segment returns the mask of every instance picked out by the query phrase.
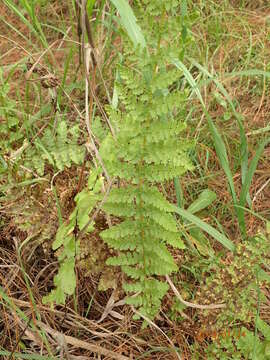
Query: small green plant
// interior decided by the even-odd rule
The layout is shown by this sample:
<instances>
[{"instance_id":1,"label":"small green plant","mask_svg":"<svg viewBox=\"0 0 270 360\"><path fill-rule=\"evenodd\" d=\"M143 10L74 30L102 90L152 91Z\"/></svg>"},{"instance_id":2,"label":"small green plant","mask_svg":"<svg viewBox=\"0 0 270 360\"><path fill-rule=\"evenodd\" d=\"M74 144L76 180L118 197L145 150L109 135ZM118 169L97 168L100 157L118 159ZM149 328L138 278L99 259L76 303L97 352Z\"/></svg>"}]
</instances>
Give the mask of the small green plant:
<instances>
[{"instance_id":1,"label":"small green plant","mask_svg":"<svg viewBox=\"0 0 270 360\"><path fill-rule=\"evenodd\" d=\"M86 234L90 234L94 228L94 223L89 216L89 215L97 203L100 198L100 192L103 181L99 170L94 170L89 177L87 187L77 194L75 198L76 205L68 220L61 224L57 232L55 240L52 247L54 251L58 250L58 258L60 265L58 273L54 278L54 282L55 288L48 295L43 298L43 303L49 303L64 304L67 295L71 295L74 293L76 285L75 264L76 258L79 254L80 250L80 240L77 241L77 237L80 231L85 231Z\"/></svg>"},{"instance_id":2,"label":"small green plant","mask_svg":"<svg viewBox=\"0 0 270 360\"><path fill-rule=\"evenodd\" d=\"M206 352L207 359L213 360L216 359L225 360L229 359L264 360L270 360L270 326L264 321L260 318L258 318L257 321L258 332L256 334L252 332L245 327L241 327L241 329L236 329L235 331L231 331L227 330L226 333L222 333L218 335L214 340L213 338L213 343L208 345Z\"/></svg>"},{"instance_id":3,"label":"small green plant","mask_svg":"<svg viewBox=\"0 0 270 360\"><path fill-rule=\"evenodd\" d=\"M217 258L215 262L206 270L204 284L201 284L200 289L197 293L196 298L201 304L204 300L208 304L225 302L227 307L221 310L215 309L198 311L199 321L202 327L212 327L217 330L224 328L228 324L234 324L239 321L243 323L254 320L256 313L258 290L269 281L269 278L263 269L264 265L269 263L269 257L268 253L269 243L269 239L264 235L259 235L243 244L238 244L234 254L228 257L227 261L223 262L221 258Z\"/></svg>"}]
</instances>

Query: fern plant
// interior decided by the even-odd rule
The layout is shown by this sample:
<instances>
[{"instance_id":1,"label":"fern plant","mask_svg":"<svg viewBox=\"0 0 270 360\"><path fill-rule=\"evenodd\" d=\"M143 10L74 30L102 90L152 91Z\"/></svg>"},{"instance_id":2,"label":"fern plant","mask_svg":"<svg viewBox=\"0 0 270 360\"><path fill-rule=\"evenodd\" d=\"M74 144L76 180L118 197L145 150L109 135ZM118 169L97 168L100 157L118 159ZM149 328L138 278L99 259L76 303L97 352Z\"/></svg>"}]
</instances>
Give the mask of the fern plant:
<instances>
[{"instance_id":1,"label":"fern plant","mask_svg":"<svg viewBox=\"0 0 270 360\"><path fill-rule=\"evenodd\" d=\"M5 155L9 154L15 147L16 143L20 143L23 137L23 133L20 128L16 102L9 97L10 86L4 79L3 75L3 71L0 67L0 174L7 170L8 165L5 159Z\"/></svg>"},{"instance_id":2,"label":"fern plant","mask_svg":"<svg viewBox=\"0 0 270 360\"><path fill-rule=\"evenodd\" d=\"M103 143L101 150L103 160L110 176L119 178L120 187L112 190L103 210L108 213L121 218L122 222L102 232L101 236L108 245L115 249L117 254L108 260L109 265L120 266L129 279L124 286L125 292L137 294L128 298L128 303L137 307L142 315L153 318L160 308L161 300L169 288L161 277L176 271L177 267L167 245L180 249L184 248L184 243L180 238L176 222L173 215L174 208L159 191L157 184L181 175L193 167L186 153L192 144L179 136L185 128L183 117L186 94L175 86L181 74L167 66L167 56L180 50L169 42L177 40L171 37L170 31L176 23L177 1L162 2L156 1L136 1L137 18L144 19L143 24L147 24L147 30L149 49L144 51L140 49L132 50L128 41L125 48L124 61L118 68L119 80L115 86L120 102L119 109L109 109L112 122L119 129L115 140L109 135ZM156 24L156 17L160 18L160 24ZM147 13L143 12L147 4Z\"/></svg>"},{"instance_id":3,"label":"fern plant","mask_svg":"<svg viewBox=\"0 0 270 360\"><path fill-rule=\"evenodd\" d=\"M24 156L24 165L36 171L41 176L43 176L45 164L48 163L56 169L61 171L66 167L70 167L72 163L79 164L83 162L85 151L84 147L78 144L78 140L80 133L78 125L76 125L68 129L65 120L58 123L56 130L56 135L52 129L48 128L44 131L44 135L39 139L35 139L33 146L30 145L27 149Z\"/></svg>"},{"instance_id":4,"label":"fern plant","mask_svg":"<svg viewBox=\"0 0 270 360\"><path fill-rule=\"evenodd\" d=\"M227 259L226 264L221 259L217 259L215 264L211 264L207 271L208 275L201 286L196 295L196 300L200 303L221 303L225 301L226 305L225 309L198 310L198 323L200 323L202 329L211 327L216 330L224 329L224 324L229 323L233 324L237 322L249 322L255 318L256 314L257 292L257 287L261 288L270 279L263 269L264 266L269 266L269 257L268 252L269 244L269 240L264 234L259 234L255 237L244 244L241 243L236 246L236 250L234 255Z\"/></svg>"},{"instance_id":5,"label":"fern plant","mask_svg":"<svg viewBox=\"0 0 270 360\"><path fill-rule=\"evenodd\" d=\"M255 334L246 328L244 327L234 332L230 331L226 336L223 335L218 337L214 342L207 347L206 352L207 359L212 360L220 359L223 360L231 359L262 360L270 360L270 326L264 321L260 318L258 318L257 323L258 330L259 330L257 334Z\"/></svg>"}]
</instances>

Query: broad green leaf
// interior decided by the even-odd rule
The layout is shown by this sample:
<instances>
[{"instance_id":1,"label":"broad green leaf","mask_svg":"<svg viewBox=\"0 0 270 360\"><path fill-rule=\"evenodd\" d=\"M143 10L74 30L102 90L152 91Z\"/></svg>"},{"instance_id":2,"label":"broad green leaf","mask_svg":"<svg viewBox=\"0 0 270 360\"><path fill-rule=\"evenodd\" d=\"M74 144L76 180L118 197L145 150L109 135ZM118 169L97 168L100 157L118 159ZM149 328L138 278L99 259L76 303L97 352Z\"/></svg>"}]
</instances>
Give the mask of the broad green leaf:
<instances>
[{"instance_id":1,"label":"broad green leaf","mask_svg":"<svg viewBox=\"0 0 270 360\"><path fill-rule=\"evenodd\" d=\"M239 350L245 354L251 354L253 349L254 339L254 334L246 329L247 328L242 327L240 332L246 335L240 337L240 338L236 343L238 350Z\"/></svg>"},{"instance_id":2,"label":"broad green leaf","mask_svg":"<svg viewBox=\"0 0 270 360\"><path fill-rule=\"evenodd\" d=\"M76 242L74 234L73 234L66 238L66 239L63 245L63 248L60 255L59 254L58 259L59 263L65 259L70 259L75 257L76 253Z\"/></svg>"},{"instance_id":3,"label":"broad green leaf","mask_svg":"<svg viewBox=\"0 0 270 360\"><path fill-rule=\"evenodd\" d=\"M66 296L66 295L62 290L61 288L58 288L51 290L51 292L47 295L42 298L42 303L45 304L51 304L55 303L59 305L61 304L65 304Z\"/></svg>"},{"instance_id":4,"label":"broad green leaf","mask_svg":"<svg viewBox=\"0 0 270 360\"><path fill-rule=\"evenodd\" d=\"M75 226L76 219L75 218L70 220L68 224L64 223L60 226L57 232L56 237L52 245L52 249L55 250L57 249L64 244L65 241L67 241L67 237L69 237L71 236Z\"/></svg>"},{"instance_id":5,"label":"broad green leaf","mask_svg":"<svg viewBox=\"0 0 270 360\"><path fill-rule=\"evenodd\" d=\"M216 200L216 194L212 191L208 189L205 189L193 203L188 207L187 211L188 211L192 214L193 214L200 211L209 206L213 202Z\"/></svg>"},{"instance_id":6,"label":"broad green leaf","mask_svg":"<svg viewBox=\"0 0 270 360\"><path fill-rule=\"evenodd\" d=\"M242 188L240 196L240 206L244 206L246 197L250 187L252 180L254 174L256 170L258 162L263 151L265 147L269 142L270 140L268 139L267 139L261 143L258 147L256 151L255 155L252 160L250 164L249 168L247 172L245 181Z\"/></svg>"},{"instance_id":7,"label":"broad green leaf","mask_svg":"<svg viewBox=\"0 0 270 360\"><path fill-rule=\"evenodd\" d=\"M93 188L94 188L97 181L98 180L101 173L100 168L96 169L91 170L91 172L88 178L88 188L89 190L93 190Z\"/></svg>"},{"instance_id":8,"label":"broad green leaf","mask_svg":"<svg viewBox=\"0 0 270 360\"><path fill-rule=\"evenodd\" d=\"M206 223L199 218L195 216L187 211L183 209L181 209L175 206L174 208L175 212L190 222L194 224L200 228L202 230L206 232L210 235L230 251L234 251L235 249L235 245L226 236L222 234L210 225Z\"/></svg>"},{"instance_id":9,"label":"broad green leaf","mask_svg":"<svg viewBox=\"0 0 270 360\"><path fill-rule=\"evenodd\" d=\"M73 213L72 217L76 216L77 217L77 221L80 231L86 225L89 220L89 215L92 210L96 204L96 198L94 194L84 189L82 192L77 195L75 199L77 204L76 208Z\"/></svg>"},{"instance_id":10,"label":"broad green leaf","mask_svg":"<svg viewBox=\"0 0 270 360\"><path fill-rule=\"evenodd\" d=\"M120 20L122 25L127 32L135 47L139 45L143 48L145 48L146 44L143 33L142 33L141 29L137 23L137 21L132 9L129 4L127 0L111 0L111 1L116 8L120 15Z\"/></svg>"},{"instance_id":11,"label":"broad green leaf","mask_svg":"<svg viewBox=\"0 0 270 360\"><path fill-rule=\"evenodd\" d=\"M76 285L76 278L74 269L75 263L75 258L71 258L66 260L60 266L58 274L55 276L54 281L56 288L57 288L61 289L63 293L70 295L72 295L74 292Z\"/></svg>"}]
</instances>

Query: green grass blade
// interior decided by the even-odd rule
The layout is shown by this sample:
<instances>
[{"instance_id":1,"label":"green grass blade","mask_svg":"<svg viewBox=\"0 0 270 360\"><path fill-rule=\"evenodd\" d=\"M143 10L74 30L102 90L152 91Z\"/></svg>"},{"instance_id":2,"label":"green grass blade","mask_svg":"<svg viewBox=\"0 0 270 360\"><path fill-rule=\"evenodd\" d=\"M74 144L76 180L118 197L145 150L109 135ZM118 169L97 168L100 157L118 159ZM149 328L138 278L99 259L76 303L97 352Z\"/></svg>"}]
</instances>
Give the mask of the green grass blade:
<instances>
[{"instance_id":1,"label":"green grass blade","mask_svg":"<svg viewBox=\"0 0 270 360\"><path fill-rule=\"evenodd\" d=\"M265 147L270 141L270 139L267 139L261 143L258 147L254 156L250 164L247 174L246 179L244 183L241 191L239 204L240 206L244 206L245 204L245 200L251 184L253 176L256 170L258 163L258 162Z\"/></svg>"},{"instance_id":2,"label":"green grass blade","mask_svg":"<svg viewBox=\"0 0 270 360\"><path fill-rule=\"evenodd\" d=\"M23 14L23 12L19 10L18 6L15 5L12 1L8 0L4 0L5 5L8 7L14 12L29 29L29 31L33 33L41 41L42 45L46 48L48 48L48 44L45 37L40 25L36 19L35 14L33 19L32 17L32 13L31 8L29 8L26 3L24 7L34 24L33 26L30 21L26 19L26 18Z\"/></svg>"},{"instance_id":3,"label":"green grass blade","mask_svg":"<svg viewBox=\"0 0 270 360\"><path fill-rule=\"evenodd\" d=\"M180 60L176 59L171 59L172 64L177 68L182 71L186 79L200 101L202 105L204 110L206 109L205 104L202 97L198 86L190 72L186 67Z\"/></svg>"},{"instance_id":4,"label":"green grass blade","mask_svg":"<svg viewBox=\"0 0 270 360\"><path fill-rule=\"evenodd\" d=\"M193 203L188 207L187 211L188 211L192 214L194 214L204 209L210 205L211 205L212 202L216 200L216 194L212 191L208 189L205 189Z\"/></svg>"},{"instance_id":5,"label":"green grass blade","mask_svg":"<svg viewBox=\"0 0 270 360\"><path fill-rule=\"evenodd\" d=\"M183 193L179 179L180 178L174 178L174 185L176 193L177 204L179 208L182 208L184 205L184 200Z\"/></svg>"},{"instance_id":6,"label":"green grass blade","mask_svg":"<svg viewBox=\"0 0 270 360\"><path fill-rule=\"evenodd\" d=\"M7 25L12 31L16 33L22 38L30 45L34 47L36 49L38 48L24 35L15 27L4 19L4 17L0 16L0 21Z\"/></svg>"},{"instance_id":7,"label":"green grass blade","mask_svg":"<svg viewBox=\"0 0 270 360\"><path fill-rule=\"evenodd\" d=\"M93 13L93 10L96 0L88 0L86 5L87 11L89 15L89 18L91 18Z\"/></svg>"},{"instance_id":8,"label":"green grass blade","mask_svg":"<svg viewBox=\"0 0 270 360\"><path fill-rule=\"evenodd\" d=\"M223 85L215 78L208 72L209 71L195 61L191 59L192 64L196 66L199 70L215 83L215 84L218 89L223 95L227 101L230 106L233 113L237 121L239 127L240 141L241 164L242 184L244 183L247 171L248 165L248 146L244 128L242 122L241 116L236 110L234 104L231 99L227 91Z\"/></svg>"},{"instance_id":9,"label":"green grass blade","mask_svg":"<svg viewBox=\"0 0 270 360\"><path fill-rule=\"evenodd\" d=\"M58 197L57 192L54 186L53 185L51 186L52 190L53 194L54 194L56 205L58 217L59 227L63 224L63 219L61 207L60 202Z\"/></svg>"},{"instance_id":10,"label":"green grass blade","mask_svg":"<svg viewBox=\"0 0 270 360\"><path fill-rule=\"evenodd\" d=\"M127 32L135 47L139 45L143 48L145 48L146 44L144 36L138 24L135 16L127 0L111 0L111 1L116 8L120 15L120 20L122 25Z\"/></svg>"},{"instance_id":11,"label":"green grass blade","mask_svg":"<svg viewBox=\"0 0 270 360\"><path fill-rule=\"evenodd\" d=\"M43 32L41 25L36 16L35 5L37 4L33 1L32 0L30 5L27 0L22 0L21 2L28 13L28 14L32 21L34 27L37 31L38 36L40 39L44 47L46 48L49 46L47 42L46 38Z\"/></svg>"},{"instance_id":12,"label":"green grass blade","mask_svg":"<svg viewBox=\"0 0 270 360\"><path fill-rule=\"evenodd\" d=\"M14 5L12 1L8 0L4 0L4 3L14 12L29 29L32 32L36 34L37 33L35 29L30 22L29 22L18 8L16 5Z\"/></svg>"},{"instance_id":13,"label":"green grass blade","mask_svg":"<svg viewBox=\"0 0 270 360\"><path fill-rule=\"evenodd\" d=\"M269 223L268 219L251 210L248 208L243 207L239 205L237 205L237 207L244 210L244 211L249 213L262 221L265 222L265 223L267 227L267 223Z\"/></svg>"},{"instance_id":14,"label":"green grass blade","mask_svg":"<svg viewBox=\"0 0 270 360\"><path fill-rule=\"evenodd\" d=\"M250 131L249 134L250 135L252 136L257 135L270 131L270 125L268 125L264 127L256 130Z\"/></svg>"},{"instance_id":15,"label":"green grass blade","mask_svg":"<svg viewBox=\"0 0 270 360\"><path fill-rule=\"evenodd\" d=\"M69 53L67 57L66 58L64 66L64 72L60 88L59 88L57 96L59 107L61 107L61 102L62 98L63 90L65 87L68 70L73 56L74 54L74 47L72 46L69 51Z\"/></svg>"},{"instance_id":16,"label":"green grass blade","mask_svg":"<svg viewBox=\"0 0 270 360\"><path fill-rule=\"evenodd\" d=\"M15 305L17 304L14 304L6 293L3 287L1 285L0 288L0 304L2 304L2 305L12 309L14 310L15 309L18 316L26 322L28 322L29 319L28 318L20 308Z\"/></svg>"},{"instance_id":17,"label":"green grass blade","mask_svg":"<svg viewBox=\"0 0 270 360\"><path fill-rule=\"evenodd\" d=\"M216 151L220 161L222 167L227 177L228 182L232 196L234 204L237 204L237 198L234 186L232 173L231 172L228 159L226 148L221 136L218 131L213 122L207 110L201 95L198 87L195 81L189 71L183 63L177 59L173 59L172 62L178 69L182 71L184 75L188 82L200 101L204 112L208 122L209 128L211 132L213 139Z\"/></svg>"},{"instance_id":18,"label":"green grass blade","mask_svg":"<svg viewBox=\"0 0 270 360\"><path fill-rule=\"evenodd\" d=\"M211 118L207 118L207 119L209 127L210 130L213 138L214 144L220 163L221 166L226 175L229 186L233 201L234 205L238 204L237 203L237 196L235 190L233 179L233 177L228 159L226 148L223 140L219 132L213 122Z\"/></svg>"},{"instance_id":19,"label":"green grass blade","mask_svg":"<svg viewBox=\"0 0 270 360\"><path fill-rule=\"evenodd\" d=\"M21 309L17 306L14 303L6 293L4 289L0 285L0 304L1 304L6 307L12 309L13 312L15 310L18 315L25 323L29 323L29 319ZM39 334L44 342L45 345L49 354L51 355L52 353L49 343L43 330L38 330L38 329L33 321L29 324L33 330ZM28 281L26 274L22 268L24 277ZM40 320L40 317L37 318ZM29 294L32 295L32 293Z\"/></svg>"},{"instance_id":20,"label":"green grass blade","mask_svg":"<svg viewBox=\"0 0 270 360\"><path fill-rule=\"evenodd\" d=\"M195 225L210 235L216 240L220 243L226 248L231 251L234 251L235 247L231 240L229 240L226 236L222 234L210 225L206 223L202 220L196 216L195 216L189 212L183 209L181 209L175 206L175 213L179 214L179 215Z\"/></svg>"}]
</instances>

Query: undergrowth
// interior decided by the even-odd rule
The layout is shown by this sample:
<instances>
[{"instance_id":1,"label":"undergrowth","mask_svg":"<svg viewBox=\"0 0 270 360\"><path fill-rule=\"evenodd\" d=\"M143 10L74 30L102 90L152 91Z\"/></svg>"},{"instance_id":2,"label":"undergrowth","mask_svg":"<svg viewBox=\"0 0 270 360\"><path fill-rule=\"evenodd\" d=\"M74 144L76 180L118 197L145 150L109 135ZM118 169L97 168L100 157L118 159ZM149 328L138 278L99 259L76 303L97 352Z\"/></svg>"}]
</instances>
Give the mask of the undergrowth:
<instances>
[{"instance_id":1,"label":"undergrowth","mask_svg":"<svg viewBox=\"0 0 270 360\"><path fill-rule=\"evenodd\" d=\"M269 208L268 177L269 126L260 117L263 109L267 109L268 71L266 39L267 18L248 1L215 3L211 1L144 0L78 1L62 2L4 0L2 7L24 27L23 32L0 14L3 24L20 39L12 42L15 47L0 56L0 60L19 47L22 55L0 70L0 212L0 240L1 268L0 306L3 313L0 355L6 357L55 358L59 355L68 358L75 338L80 338L82 349L109 358L127 359L126 354L137 358L230 359L268 359L270 339L268 310L269 274ZM249 120L250 104L256 99L254 124ZM45 345L44 356L35 357L33 343L38 347ZM258 39L253 26L259 17L262 22ZM17 270L10 277L2 274L6 268ZM238 59L235 43L242 45L242 54ZM93 336L104 339L92 348ZM17 89L12 79L24 78ZM12 36L6 30L3 41ZM9 324L15 318L15 331ZM154 333L156 346L151 344ZM52 9L52 17L45 22Z\"/></svg>"}]
</instances>

